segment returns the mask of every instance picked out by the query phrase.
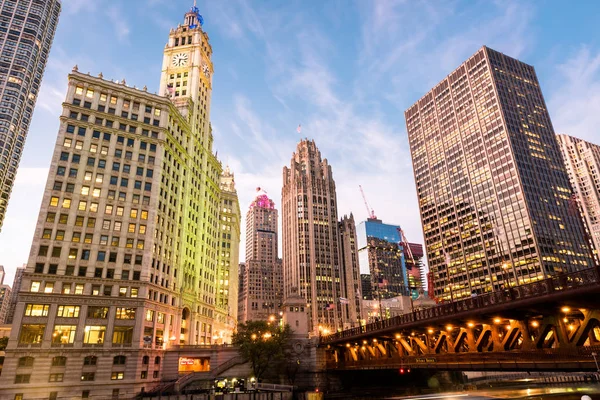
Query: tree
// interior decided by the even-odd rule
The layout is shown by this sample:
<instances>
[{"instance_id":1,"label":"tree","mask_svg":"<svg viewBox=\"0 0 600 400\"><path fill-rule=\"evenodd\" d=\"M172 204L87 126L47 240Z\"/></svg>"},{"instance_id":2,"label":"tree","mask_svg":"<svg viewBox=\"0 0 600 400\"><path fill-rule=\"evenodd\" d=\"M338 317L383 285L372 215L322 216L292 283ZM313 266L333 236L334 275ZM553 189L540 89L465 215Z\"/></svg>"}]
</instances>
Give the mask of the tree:
<instances>
[{"instance_id":1,"label":"tree","mask_svg":"<svg viewBox=\"0 0 600 400\"><path fill-rule=\"evenodd\" d=\"M0 337L0 351L1 351L5 350L9 340L9 337L5 337Z\"/></svg>"},{"instance_id":2,"label":"tree","mask_svg":"<svg viewBox=\"0 0 600 400\"><path fill-rule=\"evenodd\" d=\"M280 362L285 356L284 349L287 347L291 332L289 325L284 326L283 328L275 324L264 321L250 321L238 325L237 331L233 335L232 342L238 349L239 353L249 361L256 380L260 380L267 370Z\"/></svg>"}]
</instances>

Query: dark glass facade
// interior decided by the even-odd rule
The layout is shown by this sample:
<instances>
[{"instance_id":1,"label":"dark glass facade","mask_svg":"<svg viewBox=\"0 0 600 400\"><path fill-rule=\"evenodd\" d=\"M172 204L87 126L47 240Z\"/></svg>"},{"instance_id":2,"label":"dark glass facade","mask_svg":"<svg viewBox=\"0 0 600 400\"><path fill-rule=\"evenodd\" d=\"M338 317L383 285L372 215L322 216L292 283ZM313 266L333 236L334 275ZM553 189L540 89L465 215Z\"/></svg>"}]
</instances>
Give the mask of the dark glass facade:
<instances>
[{"instance_id":1,"label":"dark glass facade","mask_svg":"<svg viewBox=\"0 0 600 400\"><path fill-rule=\"evenodd\" d=\"M568 212L570 192L569 182L543 96L533 67L484 46L405 112L429 267L433 274L434 298L449 300L469 296L473 292L495 291L502 285L521 285L558 273L591 267L593 262L580 219Z\"/></svg>"}]
</instances>

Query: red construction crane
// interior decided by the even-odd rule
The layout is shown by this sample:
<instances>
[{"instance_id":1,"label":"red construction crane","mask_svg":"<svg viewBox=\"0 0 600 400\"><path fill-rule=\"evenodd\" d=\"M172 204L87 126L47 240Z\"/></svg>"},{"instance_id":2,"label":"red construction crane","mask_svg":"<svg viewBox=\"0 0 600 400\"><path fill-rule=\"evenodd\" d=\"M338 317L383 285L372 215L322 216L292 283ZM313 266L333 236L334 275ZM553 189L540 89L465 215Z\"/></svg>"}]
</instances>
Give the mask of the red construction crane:
<instances>
[{"instance_id":1,"label":"red construction crane","mask_svg":"<svg viewBox=\"0 0 600 400\"><path fill-rule=\"evenodd\" d=\"M365 206L367 210L368 219L377 219L373 209L369 207L367 200L361 185L359 185L360 190L364 201Z\"/></svg>"}]
</instances>

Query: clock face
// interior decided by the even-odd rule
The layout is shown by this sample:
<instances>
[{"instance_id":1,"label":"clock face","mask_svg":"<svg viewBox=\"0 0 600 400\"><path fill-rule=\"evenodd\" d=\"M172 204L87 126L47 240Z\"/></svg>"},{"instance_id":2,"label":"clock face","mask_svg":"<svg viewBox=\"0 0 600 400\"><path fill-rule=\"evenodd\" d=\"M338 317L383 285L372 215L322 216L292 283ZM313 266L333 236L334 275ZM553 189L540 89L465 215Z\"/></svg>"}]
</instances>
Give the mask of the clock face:
<instances>
[{"instance_id":1,"label":"clock face","mask_svg":"<svg viewBox=\"0 0 600 400\"><path fill-rule=\"evenodd\" d=\"M203 73L204 73L207 78L209 78L210 74L210 71L208 66L205 62L202 66Z\"/></svg>"},{"instance_id":2,"label":"clock face","mask_svg":"<svg viewBox=\"0 0 600 400\"><path fill-rule=\"evenodd\" d=\"M172 58L172 62L173 66L178 67L186 66L188 61L188 54L184 53L177 53L179 54L175 54Z\"/></svg>"}]
</instances>

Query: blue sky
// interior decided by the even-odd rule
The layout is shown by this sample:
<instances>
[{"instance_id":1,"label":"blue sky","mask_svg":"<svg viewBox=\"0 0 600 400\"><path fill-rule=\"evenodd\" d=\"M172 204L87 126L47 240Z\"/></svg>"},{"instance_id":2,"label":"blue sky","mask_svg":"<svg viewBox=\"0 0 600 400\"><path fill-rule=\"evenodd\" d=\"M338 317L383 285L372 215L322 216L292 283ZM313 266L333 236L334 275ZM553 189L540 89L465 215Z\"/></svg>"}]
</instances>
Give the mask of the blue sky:
<instances>
[{"instance_id":1,"label":"blue sky","mask_svg":"<svg viewBox=\"0 0 600 400\"><path fill-rule=\"evenodd\" d=\"M388 0L366 1L337 0L319 1L219 1L197 0L213 49L214 74L211 118L219 157L234 170L243 215L259 186L264 188L280 207L282 167L288 165L300 137L313 138L334 169L340 214L353 213L358 222L368 216L357 186L361 183L374 210L385 222L402 224L410 241L423 242L403 111L484 44L535 66L556 131L600 143L600 34L599 30L600 2L516 1L396 1ZM102 73L109 79L125 79L129 85L157 90L164 46L170 29L180 23L194 0L63 0L63 9L0 240L0 264L5 265L10 285L15 268L27 261L56 134L69 71L77 63L81 72ZM295 130L300 122L303 128L301 136Z\"/></svg>"}]
</instances>

